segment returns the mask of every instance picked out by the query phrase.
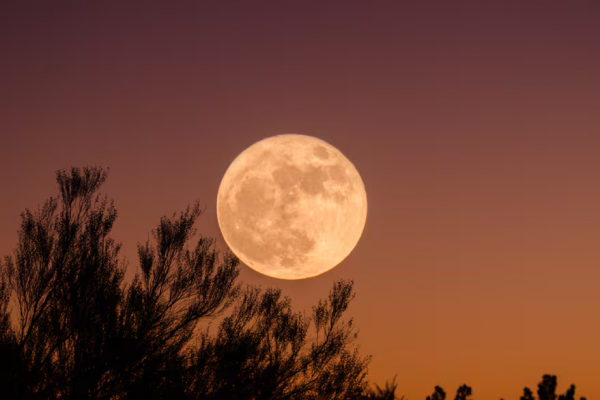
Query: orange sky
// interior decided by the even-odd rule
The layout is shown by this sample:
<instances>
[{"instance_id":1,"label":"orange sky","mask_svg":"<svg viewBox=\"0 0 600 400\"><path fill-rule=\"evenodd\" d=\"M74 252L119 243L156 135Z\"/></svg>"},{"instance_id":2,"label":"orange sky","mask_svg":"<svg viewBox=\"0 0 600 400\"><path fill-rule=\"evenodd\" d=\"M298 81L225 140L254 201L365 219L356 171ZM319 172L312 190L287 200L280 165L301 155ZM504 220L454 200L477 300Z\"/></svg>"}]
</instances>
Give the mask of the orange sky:
<instances>
[{"instance_id":1,"label":"orange sky","mask_svg":"<svg viewBox=\"0 0 600 400\"><path fill-rule=\"evenodd\" d=\"M1 2L0 16L0 254L7 254L15 244L20 212L55 193L54 170L95 163L112 169L104 192L114 198L120 214L115 232L134 271L137 242L144 241L161 216L179 211L198 198L206 207L199 231L220 238L215 209L218 184L229 163L246 147L265 137L286 132L318 136L340 149L357 167L367 188L369 214L362 240L350 257L332 271L311 280L278 281L244 268L241 277L246 283L281 286L298 308L307 308L326 295L335 279L354 279L357 296L347 315L356 318L363 353L373 355L370 377L380 383L398 373L399 391L411 400L424 398L439 384L452 394L461 383L472 384L476 399L518 398L524 385L535 386L544 373L557 374L561 393L572 382L578 385L578 394L600 398L600 190L600 1L563 1L332 1L238 1L127 2L126 8L117 2Z\"/></svg>"}]
</instances>

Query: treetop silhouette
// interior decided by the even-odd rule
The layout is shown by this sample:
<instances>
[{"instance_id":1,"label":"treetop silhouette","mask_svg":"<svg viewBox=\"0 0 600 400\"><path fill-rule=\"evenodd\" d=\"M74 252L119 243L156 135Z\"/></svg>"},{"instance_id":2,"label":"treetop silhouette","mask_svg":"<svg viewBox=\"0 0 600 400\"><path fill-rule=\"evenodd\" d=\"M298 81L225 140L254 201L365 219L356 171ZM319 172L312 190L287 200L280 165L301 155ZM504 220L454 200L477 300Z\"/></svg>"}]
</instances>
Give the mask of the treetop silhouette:
<instances>
[{"instance_id":1,"label":"treetop silhouette","mask_svg":"<svg viewBox=\"0 0 600 400\"><path fill-rule=\"evenodd\" d=\"M107 178L107 170L96 166L57 172L58 195L50 198L34 211L26 209L22 214L16 249L0 262L0 399L183 399L390 400L397 399L395 378L383 387L369 387L366 379L370 357L361 356L355 343L357 331L352 319L344 320L343 316L354 296L352 281L336 281L327 298L314 306L310 314L292 311L291 300L276 288L263 289L238 283L238 259L230 252L218 253L214 239L197 234L195 226L201 212L197 202L181 213L161 218L150 239L138 246L139 269L130 283L123 282L127 264L120 256L121 245L109 236L118 216L114 203L98 193ZM564 395L556 396L557 377L545 374L536 391L540 400L575 400L575 386L571 385ZM472 394L471 386L463 385L457 389L455 400L468 400ZM446 392L437 385L428 400L446 400ZM532 390L526 387L520 400L536 400ZM198 323L220 317L219 323L202 329Z\"/></svg>"},{"instance_id":2,"label":"treetop silhouette","mask_svg":"<svg viewBox=\"0 0 600 400\"><path fill-rule=\"evenodd\" d=\"M139 269L130 285L123 281L126 265L119 255L120 245L109 236L118 215L113 203L98 193L107 176L107 171L97 166L57 172L58 196L49 198L37 211L23 211L18 244L12 255L5 257L1 267L0 296L0 340L3 397L98 399L129 398L265 398L298 399L319 398L342 399L363 393L369 357L362 357L351 345L357 335L352 320L344 323L341 318L353 297L352 282L340 281L335 284L328 298L315 306L311 317L292 312L290 299L282 297L280 289L262 289L237 284L238 260L230 251L219 256L213 239L197 235L194 226L201 213L198 202L180 214L161 218L152 239L138 246ZM215 334L205 330L195 335L199 321L218 316L234 304L233 312L222 320Z\"/></svg>"}]
</instances>

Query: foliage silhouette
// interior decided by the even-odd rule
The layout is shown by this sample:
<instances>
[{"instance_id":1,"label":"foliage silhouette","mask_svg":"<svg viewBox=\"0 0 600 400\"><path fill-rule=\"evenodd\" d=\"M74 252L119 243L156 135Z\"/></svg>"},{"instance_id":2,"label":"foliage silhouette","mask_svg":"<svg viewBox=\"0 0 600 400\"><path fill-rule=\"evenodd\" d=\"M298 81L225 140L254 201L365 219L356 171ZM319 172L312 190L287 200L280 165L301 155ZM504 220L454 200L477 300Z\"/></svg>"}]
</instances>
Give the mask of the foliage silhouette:
<instances>
[{"instance_id":1,"label":"foliage silhouette","mask_svg":"<svg viewBox=\"0 0 600 400\"><path fill-rule=\"evenodd\" d=\"M525 386L523 396L520 397L520 400L534 400L535 398L530 388L526 387Z\"/></svg>"},{"instance_id":2,"label":"foliage silhouette","mask_svg":"<svg viewBox=\"0 0 600 400\"><path fill-rule=\"evenodd\" d=\"M362 398L366 400L393 400L398 399L395 394L397 388L397 384L395 381L396 377L395 376L391 382L386 382L385 387L381 388L380 386L376 385L372 388L368 388L365 394ZM405 399L403 395L400 400Z\"/></svg>"},{"instance_id":3,"label":"foliage silhouette","mask_svg":"<svg viewBox=\"0 0 600 400\"><path fill-rule=\"evenodd\" d=\"M127 265L120 257L120 245L109 236L118 214L112 203L97 193L107 178L107 171L96 166L57 172L58 196L49 198L36 212L25 210L22 214L17 247L0 264L0 399L179 399L396 400L396 377L384 387L369 387L366 377L370 357L362 357L353 343L357 335L353 321L342 318L354 296L352 281L335 282L327 299L319 302L309 315L292 311L290 299L274 288L262 289L237 283L239 261L232 253L218 254L213 239L197 235L194 226L201 213L198 202L179 215L161 218L152 239L138 246L139 270L129 285L123 281ZM537 389L538 400L575 400L575 385L571 385L564 394L556 396L557 377L545 374ZM468 400L472 393L471 387L462 384L457 390L455 400ZM200 329L199 322L209 320L228 312L215 327ZM437 385L428 400L446 400L446 392ZM532 390L526 387L520 400L536 400Z\"/></svg>"},{"instance_id":4,"label":"foliage silhouette","mask_svg":"<svg viewBox=\"0 0 600 400\"><path fill-rule=\"evenodd\" d=\"M539 400L556 400L557 376L547 374L542 376L542 380L538 385L538 392ZM465 384L457 389L455 400L459 400L468 399L472 394L472 388ZM446 396L445 391L440 386L436 386L434 393L426 398L428 400L444 400ZM575 400L575 385L571 384L564 395L559 395L557 400ZM520 400L537 400L529 386L523 389L523 394L520 398ZM586 398L581 396L579 400L586 400Z\"/></svg>"},{"instance_id":5,"label":"foliage silhouette","mask_svg":"<svg viewBox=\"0 0 600 400\"><path fill-rule=\"evenodd\" d=\"M468 400L468 399L472 394L472 388L465 384L464 384L458 388L456 393L455 400Z\"/></svg>"},{"instance_id":6,"label":"foliage silhouette","mask_svg":"<svg viewBox=\"0 0 600 400\"><path fill-rule=\"evenodd\" d=\"M542 376L542 381L538 384L538 388L537 392L539 400L556 400L557 398L556 392L557 386L557 376L546 374ZM572 383L564 394L558 396L558 400L575 400L575 394L576 386ZM519 398L522 400L535 400L535 396L530 388L526 387L524 389L524 394ZM586 397L580 397L580 400L586 400Z\"/></svg>"},{"instance_id":7,"label":"foliage silhouette","mask_svg":"<svg viewBox=\"0 0 600 400\"><path fill-rule=\"evenodd\" d=\"M559 400L575 400L575 385L571 384L571 385L564 395L559 395Z\"/></svg>"},{"instance_id":8,"label":"foliage silhouette","mask_svg":"<svg viewBox=\"0 0 600 400\"><path fill-rule=\"evenodd\" d=\"M354 295L351 282L341 281L335 284L328 299L315 306L311 317L292 312L290 300L282 296L280 290L243 287L236 282L238 260L228 251L220 258L212 238L199 237L191 249L188 245L195 236L194 224L201 213L197 203L179 215L161 219L152 240L138 246L140 269L129 285L122 280L127 266L119 257L120 245L108 236L118 215L112 203L97 193L107 177L107 171L97 166L57 172L58 196L47 200L37 212L24 210L17 247L0 265L0 398L118 399L141 398L209 399L342 399L359 397L365 392L368 357L361 357L352 343L357 334L352 320L345 322L341 319ZM214 335L205 330L196 335L198 322L217 316L234 305L233 311L223 319Z\"/></svg>"},{"instance_id":9,"label":"foliage silhouette","mask_svg":"<svg viewBox=\"0 0 600 400\"><path fill-rule=\"evenodd\" d=\"M557 377L552 375L544 375L542 381L538 384L538 388L537 392L539 400L556 400L556 394L555 394L557 386Z\"/></svg>"},{"instance_id":10,"label":"foliage silhouette","mask_svg":"<svg viewBox=\"0 0 600 400\"><path fill-rule=\"evenodd\" d=\"M238 301L234 313L223 320L215 336L211 336L207 329L200 337L200 343L191 353L195 370L191 382L191 389L203 398L252 399L343 399L356 397L363 392L368 358L361 358L355 348L353 352L346 349L356 336L352 320L342 324L339 320L353 297L352 284L342 281L335 284L327 301L321 301L313 310L312 319L301 313L292 313L290 299L281 297L280 289L268 289L263 292L256 288L250 287L244 290ZM309 345L308 338L311 321L314 325L316 337Z\"/></svg>"},{"instance_id":11,"label":"foliage silhouette","mask_svg":"<svg viewBox=\"0 0 600 400\"><path fill-rule=\"evenodd\" d=\"M436 386L432 395L427 397L427 400L445 400L446 396L446 394L444 390L439 386Z\"/></svg>"}]
</instances>

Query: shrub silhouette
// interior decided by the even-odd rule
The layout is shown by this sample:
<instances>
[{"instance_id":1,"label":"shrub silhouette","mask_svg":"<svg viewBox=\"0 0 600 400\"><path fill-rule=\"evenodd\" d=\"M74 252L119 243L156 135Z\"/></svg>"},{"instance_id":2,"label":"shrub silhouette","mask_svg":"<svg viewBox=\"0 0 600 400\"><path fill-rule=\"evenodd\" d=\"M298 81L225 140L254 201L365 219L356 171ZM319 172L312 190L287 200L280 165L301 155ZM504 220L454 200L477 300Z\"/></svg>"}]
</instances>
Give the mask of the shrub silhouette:
<instances>
[{"instance_id":1,"label":"shrub silhouette","mask_svg":"<svg viewBox=\"0 0 600 400\"><path fill-rule=\"evenodd\" d=\"M139 269L130 285L123 282L126 265L119 257L120 245L109 236L118 214L112 203L97 193L107 177L107 171L96 166L57 172L58 197L48 199L38 211L23 211L18 243L12 255L5 257L0 268L0 398L125 399L129 398L222 399L252 398L259 399L343 399L363 394L368 357L361 357L352 343L357 334L352 321L342 322L342 316L353 297L352 282L340 281L335 284L328 299L315 306L311 317L291 311L290 300L281 296L280 290L244 287L236 282L238 260L229 251L220 257L211 238L199 237L190 249L189 244L195 237L194 225L201 212L198 203L172 218L163 217L153 233L153 240L138 246ZM205 330L195 335L199 321L217 316L234 305L233 312L223 319L214 335ZM11 323L11 299L14 303Z\"/></svg>"},{"instance_id":2,"label":"shrub silhouette","mask_svg":"<svg viewBox=\"0 0 600 400\"><path fill-rule=\"evenodd\" d=\"M535 398L532 391L527 387L525 387L523 396L521 396L520 400L534 400Z\"/></svg>"},{"instance_id":3,"label":"shrub silhouette","mask_svg":"<svg viewBox=\"0 0 600 400\"><path fill-rule=\"evenodd\" d=\"M58 196L49 198L36 212L25 210L22 214L17 247L0 262L0 399L254 399L397 400L395 378L384 387L368 386L366 375L370 357L362 357L353 343L357 333L353 321L342 318L354 296L352 281L335 282L327 299L319 302L309 315L292 311L291 301L275 288L262 289L237 283L239 260L230 252L218 255L214 239L197 235L194 226L201 213L198 202L179 215L161 218L152 239L138 246L139 270L128 285L123 280L127 265L120 257L120 245L109 236L118 214L113 204L97 193L107 177L107 171L96 166L57 172ZM575 385L571 385L564 394L557 396L557 376L544 374L537 390L538 400L575 400ZM472 394L471 386L463 385L457 389L455 400L468 400ZM200 329L198 323L221 315L228 312L215 327ZM446 400L446 392L437 385L428 400ZM526 387L520 400L536 400L532 390Z\"/></svg>"},{"instance_id":4,"label":"shrub silhouette","mask_svg":"<svg viewBox=\"0 0 600 400\"><path fill-rule=\"evenodd\" d=\"M557 377L552 375L544 375L542 381L538 384L538 388L537 392L539 400L556 400L556 394L555 394L557 386Z\"/></svg>"},{"instance_id":5,"label":"shrub silhouette","mask_svg":"<svg viewBox=\"0 0 600 400\"><path fill-rule=\"evenodd\" d=\"M439 386L436 386L432 395L427 397L427 400L445 400L446 396L446 394L444 390Z\"/></svg>"},{"instance_id":6,"label":"shrub silhouette","mask_svg":"<svg viewBox=\"0 0 600 400\"><path fill-rule=\"evenodd\" d=\"M384 389L377 385L373 385L375 386L367 389L365 394L362 398L366 400L393 400L397 399L395 392L397 388L397 385L395 381L396 377L395 376L391 382L386 382ZM403 395L400 399L404 399Z\"/></svg>"},{"instance_id":7,"label":"shrub silhouette","mask_svg":"<svg viewBox=\"0 0 600 400\"><path fill-rule=\"evenodd\" d=\"M546 374L542 376L542 381L538 384L538 388L537 392L539 400L556 400L557 398L556 392L557 386L557 376ZM571 384L564 395L559 395L557 400L575 400L575 385ZM523 400L536 400L531 388L525 387L524 392L520 399ZM586 397L580 397L580 400L586 400Z\"/></svg>"},{"instance_id":8,"label":"shrub silhouette","mask_svg":"<svg viewBox=\"0 0 600 400\"><path fill-rule=\"evenodd\" d=\"M468 399L472 394L472 388L465 384L458 388L455 398L455 400L468 400Z\"/></svg>"}]
</instances>

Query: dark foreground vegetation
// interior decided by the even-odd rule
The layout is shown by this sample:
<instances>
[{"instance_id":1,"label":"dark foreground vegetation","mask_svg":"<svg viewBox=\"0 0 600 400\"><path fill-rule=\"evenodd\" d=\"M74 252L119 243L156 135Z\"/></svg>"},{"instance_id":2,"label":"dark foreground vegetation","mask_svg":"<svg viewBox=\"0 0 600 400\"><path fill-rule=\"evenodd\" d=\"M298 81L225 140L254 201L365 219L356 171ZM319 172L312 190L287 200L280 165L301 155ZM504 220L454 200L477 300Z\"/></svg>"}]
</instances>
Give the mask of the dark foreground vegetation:
<instances>
[{"instance_id":1,"label":"dark foreground vegetation","mask_svg":"<svg viewBox=\"0 0 600 400\"><path fill-rule=\"evenodd\" d=\"M277 289L262 289L237 283L238 261L230 252L219 256L212 239L196 235L194 225L201 212L197 204L180 214L162 218L149 241L138 247L139 269L131 283L124 283L126 265L119 255L120 247L109 235L118 214L112 203L97 193L107 177L104 169L93 167L57 172L58 196L47 200L37 211L23 211L17 248L0 263L0 399L359 399L397 399L394 380L383 388L369 386L366 377L370 358L361 356L354 342L357 333L352 321L341 318L354 297L352 281L335 282L327 298L314 306L311 315L292 311L290 301ZM556 397L556 376L545 375L537 390L539 400L575 400L575 386L563 395ZM455 400L470 399L472 389L464 384L457 391ZM446 400L446 392L437 386L428 400ZM222 315L218 326L207 328L198 324ZM526 387L521 400L534 400L533 392Z\"/></svg>"}]
</instances>

